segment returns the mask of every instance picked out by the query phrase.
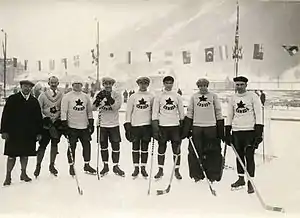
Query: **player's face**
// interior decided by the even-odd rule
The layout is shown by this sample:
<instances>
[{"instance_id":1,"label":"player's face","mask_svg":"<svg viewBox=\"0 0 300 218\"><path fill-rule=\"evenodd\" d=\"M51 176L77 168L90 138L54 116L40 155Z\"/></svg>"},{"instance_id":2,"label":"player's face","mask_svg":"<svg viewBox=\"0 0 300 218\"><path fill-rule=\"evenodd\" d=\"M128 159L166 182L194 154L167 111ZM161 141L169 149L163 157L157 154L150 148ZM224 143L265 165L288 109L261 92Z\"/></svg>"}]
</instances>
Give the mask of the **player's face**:
<instances>
[{"instance_id":1,"label":"player's face","mask_svg":"<svg viewBox=\"0 0 300 218\"><path fill-rule=\"evenodd\" d=\"M103 86L106 91L112 91L112 89L113 83L111 82L106 82L102 84L104 85Z\"/></svg>"},{"instance_id":2,"label":"player's face","mask_svg":"<svg viewBox=\"0 0 300 218\"><path fill-rule=\"evenodd\" d=\"M142 91L147 91L147 89L149 85L147 82L139 82L138 87L139 85L139 90Z\"/></svg>"},{"instance_id":3,"label":"player's face","mask_svg":"<svg viewBox=\"0 0 300 218\"><path fill-rule=\"evenodd\" d=\"M84 86L80 83L73 83L72 87L74 91L78 92L82 91L82 86Z\"/></svg>"},{"instance_id":4,"label":"player's face","mask_svg":"<svg viewBox=\"0 0 300 218\"><path fill-rule=\"evenodd\" d=\"M51 89L56 89L58 87L59 83L57 78L51 78L49 82L48 83Z\"/></svg>"},{"instance_id":5,"label":"player's face","mask_svg":"<svg viewBox=\"0 0 300 218\"><path fill-rule=\"evenodd\" d=\"M239 93L244 93L246 90L247 84L244 82L236 82L235 85L235 90Z\"/></svg>"},{"instance_id":6,"label":"player's face","mask_svg":"<svg viewBox=\"0 0 300 218\"><path fill-rule=\"evenodd\" d=\"M173 87L173 82L171 81L167 81L163 83L166 91L171 91Z\"/></svg>"},{"instance_id":7,"label":"player's face","mask_svg":"<svg viewBox=\"0 0 300 218\"><path fill-rule=\"evenodd\" d=\"M23 84L22 86L21 84L21 90L24 95L28 95L31 91L32 89L32 85L27 84Z\"/></svg>"},{"instance_id":8,"label":"player's face","mask_svg":"<svg viewBox=\"0 0 300 218\"><path fill-rule=\"evenodd\" d=\"M208 86L205 84L200 84L198 87L200 91L200 93L203 93L204 94L208 92Z\"/></svg>"}]
</instances>

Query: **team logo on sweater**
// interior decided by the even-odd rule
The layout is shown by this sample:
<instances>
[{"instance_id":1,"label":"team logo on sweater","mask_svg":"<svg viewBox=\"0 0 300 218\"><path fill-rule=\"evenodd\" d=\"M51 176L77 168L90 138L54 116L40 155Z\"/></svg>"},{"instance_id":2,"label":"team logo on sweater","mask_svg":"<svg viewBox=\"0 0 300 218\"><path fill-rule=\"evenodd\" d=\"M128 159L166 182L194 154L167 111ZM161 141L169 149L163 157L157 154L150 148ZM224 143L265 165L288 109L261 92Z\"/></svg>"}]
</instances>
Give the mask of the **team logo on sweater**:
<instances>
[{"instance_id":1,"label":"team logo on sweater","mask_svg":"<svg viewBox=\"0 0 300 218\"><path fill-rule=\"evenodd\" d=\"M239 113L245 113L249 111L249 108L246 108L245 105L242 100L238 103L237 102L237 107L236 112Z\"/></svg>"},{"instance_id":2,"label":"team logo on sweater","mask_svg":"<svg viewBox=\"0 0 300 218\"><path fill-rule=\"evenodd\" d=\"M54 106L50 108L50 113L54 114L57 113L58 109L57 111L57 108Z\"/></svg>"},{"instance_id":3,"label":"team logo on sweater","mask_svg":"<svg viewBox=\"0 0 300 218\"><path fill-rule=\"evenodd\" d=\"M211 104L208 100L207 102L207 96L206 98L203 94L200 98L199 96L199 103L198 101L197 106L202 107L207 107Z\"/></svg>"},{"instance_id":4,"label":"team logo on sweater","mask_svg":"<svg viewBox=\"0 0 300 218\"><path fill-rule=\"evenodd\" d=\"M75 101L76 104L73 108L74 110L79 111L83 111L85 108L84 104L83 106L83 101L80 100L82 99L79 99Z\"/></svg>"},{"instance_id":5,"label":"team logo on sweater","mask_svg":"<svg viewBox=\"0 0 300 218\"><path fill-rule=\"evenodd\" d=\"M135 106L140 109L145 109L149 107L149 104L146 103L148 102L143 99L145 98L140 99L142 100L137 100L140 102Z\"/></svg>"},{"instance_id":6,"label":"team logo on sweater","mask_svg":"<svg viewBox=\"0 0 300 218\"><path fill-rule=\"evenodd\" d=\"M171 101L173 100L169 97L170 98L166 99L166 103L163 107L164 109L169 110L173 110L177 107L174 105L174 101Z\"/></svg>"},{"instance_id":7,"label":"team logo on sweater","mask_svg":"<svg viewBox=\"0 0 300 218\"><path fill-rule=\"evenodd\" d=\"M102 110L108 111L112 111L112 108L108 101L106 100L104 103L104 107L103 105Z\"/></svg>"}]
</instances>

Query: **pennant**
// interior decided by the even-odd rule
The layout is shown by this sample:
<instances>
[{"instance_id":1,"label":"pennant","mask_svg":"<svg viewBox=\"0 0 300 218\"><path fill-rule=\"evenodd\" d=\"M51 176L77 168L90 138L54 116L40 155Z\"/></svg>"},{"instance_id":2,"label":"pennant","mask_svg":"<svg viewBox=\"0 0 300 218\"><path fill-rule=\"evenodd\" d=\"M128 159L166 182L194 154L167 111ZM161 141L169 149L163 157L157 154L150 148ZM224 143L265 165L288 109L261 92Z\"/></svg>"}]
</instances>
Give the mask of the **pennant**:
<instances>
[{"instance_id":1,"label":"pennant","mask_svg":"<svg viewBox=\"0 0 300 218\"><path fill-rule=\"evenodd\" d=\"M254 44L253 57L253 59L259 60L263 60L263 56L264 54L263 49L263 45L261 44Z\"/></svg>"},{"instance_id":2,"label":"pennant","mask_svg":"<svg viewBox=\"0 0 300 218\"><path fill-rule=\"evenodd\" d=\"M288 52L290 56L292 56L296 54L298 51L299 53L299 46L297 45L290 45L288 46L286 45L281 46Z\"/></svg>"},{"instance_id":3,"label":"pennant","mask_svg":"<svg viewBox=\"0 0 300 218\"><path fill-rule=\"evenodd\" d=\"M64 67L67 71L67 58L63 58L62 61L63 65L64 63Z\"/></svg>"},{"instance_id":4,"label":"pennant","mask_svg":"<svg viewBox=\"0 0 300 218\"><path fill-rule=\"evenodd\" d=\"M42 65L41 60L39 60L38 63L38 71L41 71Z\"/></svg>"},{"instance_id":5,"label":"pennant","mask_svg":"<svg viewBox=\"0 0 300 218\"><path fill-rule=\"evenodd\" d=\"M191 64L191 55L190 51L184 51L182 52L183 60L183 64Z\"/></svg>"},{"instance_id":6,"label":"pennant","mask_svg":"<svg viewBox=\"0 0 300 218\"><path fill-rule=\"evenodd\" d=\"M209 47L211 48L205 48L205 62L213 62L214 60L214 47Z\"/></svg>"},{"instance_id":7,"label":"pennant","mask_svg":"<svg viewBox=\"0 0 300 218\"><path fill-rule=\"evenodd\" d=\"M52 58L49 62L49 68L52 72L55 68L55 60L52 60Z\"/></svg>"},{"instance_id":8,"label":"pennant","mask_svg":"<svg viewBox=\"0 0 300 218\"><path fill-rule=\"evenodd\" d=\"M219 46L220 60L227 60L228 58L228 49L227 45L222 45L224 46Z\"/></svg>"},{"instance_id":9,"label":"pennant","mask_svg":"<svg viewBox=\"0 0 300 218\"><path fill-rule=\"evenodd\" d=\"M28 67L28 60L24 60L24 70L27 71Z\"/></svg>"},{"instance_id":10,"label":"pennant","mask_svg":"<svg viewBox=\"0 0 300 218\"><path fill-rule=\"evenodd\" d=\"M151 58L152 52L146 52L147 58L148 56L148 61L151 62Z\"/></svg>"},{"instance_id":11,"label":"pennant","mask_svg":"<svg viewBox=\"0 0 300 218\"><path fill-rule=\"evenodd\" d=\"M14 57L13 60L13 67L17 67L17 58Z\"/></svg>"},{"instance_id":12,"label":"pennant","mask_svg":"<svg viewBox=\"0 0 300 218\"><path fill-rule=\"evenodd\" d=\"M128 51L128 64L131 64L131 51Z\"/></svg>"},{"instance_id":13,"label":"pennant","mask_svg":"<svg viewBox=\"0 0 300 218\"><path fill-rule=\"evenodd\" d=\"M75 55L73 58L74 65L75 67L79 67L80 63L80 62L79 58L80 59L79 55Z\"/></svg>"}]
</instances>

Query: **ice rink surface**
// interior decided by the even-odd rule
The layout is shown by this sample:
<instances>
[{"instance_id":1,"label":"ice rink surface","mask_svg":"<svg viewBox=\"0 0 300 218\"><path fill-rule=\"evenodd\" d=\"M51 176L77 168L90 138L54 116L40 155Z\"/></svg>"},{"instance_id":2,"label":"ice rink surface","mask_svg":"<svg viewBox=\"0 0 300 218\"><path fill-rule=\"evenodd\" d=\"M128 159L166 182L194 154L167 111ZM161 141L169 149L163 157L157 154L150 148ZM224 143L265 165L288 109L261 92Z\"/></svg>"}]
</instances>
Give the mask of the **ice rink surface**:
<instances>
[{"instance_id":1,"label":"ice rink surface","mask_svg":"<svg viewBox=\"0 0 300 218\"><path fill-rule=\"evenodd\" d=\"M230 191L230 184L237 179L235 170L225 168L222 182L212 184L217 193L217 197L212 196L205 181L197 183L190 179L188 174L187 153L187 140L182 141L182 162L180 170L183 178L180 182L174 178L170 193L160 196L156 195L156 189L165 189L169 182L172 165L172 157L171 146L167 149L165 169L165 174L162 180L158 181L152 180L151 196L147 195L149 181L140 177L133 181L131 175L133 167L131 156L131 144L125 140L123 125L120 129L122 138L121 147L120 167L126 172L125 178L119 177L112 173L112 167L110 158L110 173L98 181L96 176L85 174L83 168L82 148L78 144L76 155L76 168L81 187L85 193L81 196L78 194L75 180L69 175L66 154L68 144L64 137L59 145L59 153L57 157L56 166L59 172L58 178L50 175L48 170L49 160L49 146L46 152L42 167L41 175L36 180L33 175L36 161L34 157L29 158L27 174L34 179L31 183L20 182L20 165L18 159L12 175L12 185L8 187L1 186L5 178L6 162L6 156L0 155L0 217L70 217L74 218L81 217L124 217L128 218L143 217L285 217L300 217L300 187L299 183L300 153L299 137L300 122L282 121L271 120L270 118L276 118L300 117L300 113L290 110L266 110L265 121L265 152L267 156L264 163L262 157L262 146L257 150L256 161L257 165L255 183L266 204L273 206L284 207L286 214L275 212L265 211L261 206L255 194L248 195L246 189L235 191ZM92 155L91 166L96 168L97 146L95 133L92 142ZM235 168L235 157L230 147L227 151L226 164ZM157 143L155 143L154 153L153 176L157 171ZM125 112L120 112L120 123L123 124ZM149 154L147 170L149 174L151 157ZM4 141L0 139L0 146L3 153ZM103 165L100 161L100 170ZM148 150L151 151L151 143Z\"/></svg>"}]
</instances>

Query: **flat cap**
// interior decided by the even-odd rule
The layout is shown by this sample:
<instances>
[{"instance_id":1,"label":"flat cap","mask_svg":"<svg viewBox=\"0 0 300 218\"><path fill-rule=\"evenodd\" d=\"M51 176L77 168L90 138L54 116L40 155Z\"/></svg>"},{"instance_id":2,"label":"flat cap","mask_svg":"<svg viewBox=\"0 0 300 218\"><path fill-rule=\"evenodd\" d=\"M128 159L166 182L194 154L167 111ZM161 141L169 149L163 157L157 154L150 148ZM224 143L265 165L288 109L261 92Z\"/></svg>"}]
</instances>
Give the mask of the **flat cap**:
<instances>
[{"instance_id":1,"label":"flat cap","mask_svg":"<svg viewBox=\"0 0 300 218\"><path fill-rule=\"evenodd\" d=\"M243 82L247 83L248 81L249 80L245 77L243 76L240 76L236 77L232 80L235 82Z\"/></svg>"},{"instance_id":2,"label":"flat cap","mask_svg":"<svg viewBox=\"0 0 300 218\"><path fill-rule=\"evenodd\" d=\"M169 81L174 82L174 78L171 76L165 76L163 79L163 83L166 83L164 82Z\"/></svg>"},{"instance_id":3,"label":"flat cap","mask_svg":"<svg viewBox=\"0 0 300 218\"><path fill-rule=\"evenodd\" d=\"M204 78L202 78L198 79L198 81L196 83L197 86L199 87L201 84L209 86L207 85L209 85L209 81L208 80Z\"/></svg>"},{"instance_id":4,"label":"flat cap","mask_svg":"<svg viewBox=\"0 0 300 218\"><path fill-rule=\"evenodd\" d=\"M116 82L115 79L114 79L110 77L103 77L102 80L102 84L103 84L107 82L111 82L113 84Z\"/></svg>"},{"instance_id":5,"label":"flat cap","mask_svg":"<svg viewBox=\"0 0 300 218\"><path fill-rule=\"evenodd\" d=\"M141 83L145 83L150 84L150 79L147 77L139 77L136 81L137 84Z\"/></svg>"},{"instance_id":6,"label":"flat cap","mask_svg":"<svg viewBox=\"0 0 300 218\"><path fill-rule=\"evenodd\" d=\"M25 85L23 84L31 85L33 87L35 84L29 80L21 80L20 83L20 85Z\"/></svg>"}]
</instances>

